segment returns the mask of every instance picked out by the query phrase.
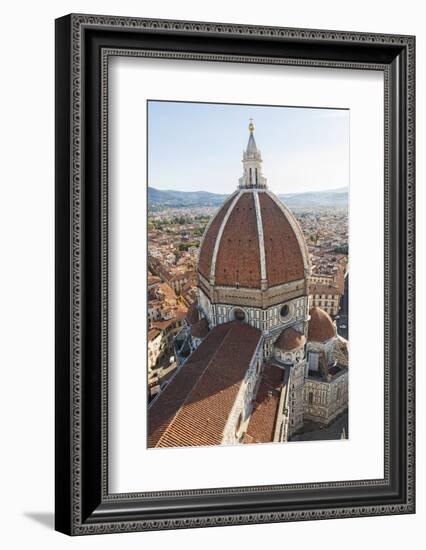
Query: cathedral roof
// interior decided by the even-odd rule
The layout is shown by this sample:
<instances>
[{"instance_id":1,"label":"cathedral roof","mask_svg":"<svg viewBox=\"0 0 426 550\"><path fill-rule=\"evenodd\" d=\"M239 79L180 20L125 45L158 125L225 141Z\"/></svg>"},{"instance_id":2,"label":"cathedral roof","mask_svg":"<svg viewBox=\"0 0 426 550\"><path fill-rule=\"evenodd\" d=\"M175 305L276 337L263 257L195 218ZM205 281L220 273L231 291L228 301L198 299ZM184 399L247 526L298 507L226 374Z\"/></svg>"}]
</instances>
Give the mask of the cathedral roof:
<instances>
[{"instance_id":1,"label":"cathedral roof","mask_svg":"<svg viewBox=\"0 0 426 550\"><path fill-rule=\"evenodd\" d=\"M263 289L302 279L308 266L308 255L303 235L298 223L291 213L274 194L266 190L252 189L245 189L236 192L228 198L214 217L206 230L200 249L198 267L198 271L204 278L218 286L257 288Z\"/></svg>"},{"instance_id":2,"label":"cathedral roof","mask_svg":"<svg viewBox=\"0 0 426 550\"><path fill-rule=\"evenodd\" d=\"M274 345L278 348L284 351L291 351L303 347L305 344L305 336L301 333L293 328L294 327L289 327L281 332L279 336Z\"/></svg>"},{"instance_id":3,"label":"cathedral roof","mask_svg":"<svg viewBox=\"0 0 426 550\"><path fill-rule=\"evenodd\" d=\"M309 312L311 318L308 325L308 340L316 342L323 342L332 338L336 335L335 327L331 318L325 311L318 307L312 307Z\"/></svg>"},{"instance_id":4,"label":"cathedral roof","mask_svg":"<svg viewBox=\"0 0 426 550\"><path fill-rule=\"evenodd\" d=\"M267 363L263 366L263 370L254 406L243 442L246 443L265 443L273 441L281 390L283 382L284 371L278 367Z\"/></svg>"},{"instance_id":5,"label":"cathedral roof","mask_svg":"<svg viewBox=\"0 0 426 550\"><path fill-rule=\"evenodd\" d=\"M245 375L249 367L261 337L261 331L237 320L214 327L175 375L149 408L148 415L148 447L178 447L204 445L216 445L221 443L226 425Z\"/></svg>"}]
</instances>

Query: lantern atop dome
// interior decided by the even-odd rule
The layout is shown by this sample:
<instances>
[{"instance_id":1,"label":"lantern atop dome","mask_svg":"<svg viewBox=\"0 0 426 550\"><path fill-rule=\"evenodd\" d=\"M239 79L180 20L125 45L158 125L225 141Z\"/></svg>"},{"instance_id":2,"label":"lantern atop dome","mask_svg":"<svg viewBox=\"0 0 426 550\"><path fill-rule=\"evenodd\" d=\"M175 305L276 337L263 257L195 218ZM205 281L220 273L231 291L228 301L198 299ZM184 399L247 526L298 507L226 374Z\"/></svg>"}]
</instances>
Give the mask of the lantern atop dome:
<instances>
[{"instance_id":1,"label":"lantern atop dome","mask_svg":"<svg viewBox=\"0 0 426 550\"><path fill-rule=\"evenodd\" d=\"M263 177L261 168L262 160L260 150L258 150L254 137L254 133L255 127L252 119L250 118L248 129L250 134L246 150L243 153L243 175L239 180L239 189L266 189L267 185L267 181L265 177Z\"/></svg>"}]
</instances>

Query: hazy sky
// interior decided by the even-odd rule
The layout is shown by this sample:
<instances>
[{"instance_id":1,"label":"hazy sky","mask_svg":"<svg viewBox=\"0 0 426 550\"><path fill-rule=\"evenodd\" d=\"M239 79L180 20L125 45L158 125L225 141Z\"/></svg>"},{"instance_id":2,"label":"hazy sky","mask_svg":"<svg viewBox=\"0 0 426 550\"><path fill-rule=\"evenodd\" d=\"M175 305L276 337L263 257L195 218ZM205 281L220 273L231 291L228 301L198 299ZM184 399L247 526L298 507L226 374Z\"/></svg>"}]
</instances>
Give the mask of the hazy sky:
<instances>
[{"instance_id":1,"label":"hazy sky","mask_svg":"<svg viewBox=\"0 0 426 550\"><path fill-rule=\"evenodd\" d=\"M230 193L238 186L238 179L242 174L242 153L247 144L249 117L253 118L255 129L254 136L263 158L263 175L267 178L269 188L276 193L286 193L323 190L349 186L349 111L345 110L217 104L150 101L148 105L148 166L149 186L165 190L197 191L201 190L219 193Z\"/></svg>"}]
</instances>

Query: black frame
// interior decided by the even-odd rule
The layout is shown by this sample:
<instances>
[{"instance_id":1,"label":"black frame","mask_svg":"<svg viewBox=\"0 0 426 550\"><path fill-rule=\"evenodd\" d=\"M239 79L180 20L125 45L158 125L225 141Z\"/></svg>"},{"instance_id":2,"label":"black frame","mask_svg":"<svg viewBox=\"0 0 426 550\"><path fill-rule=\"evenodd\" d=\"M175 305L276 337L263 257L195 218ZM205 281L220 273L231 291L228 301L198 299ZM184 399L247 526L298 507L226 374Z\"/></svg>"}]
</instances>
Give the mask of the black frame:
<instances>
[{"instance_id":1,"label":"black frame","mask_svg":"<svg viewBox=\"0 0 426 550\"><path fill-rule=\"evenodd\" d=\"M56 463L56 529L70 535L346 517L414 513L414 166L415 98L414 94L415 40L413 36L387 35L196 22L140 19L72 14L56 20ZM141 494L109 494L107 483L107 346L107 166L105 145L108 109L106 89L108 60L110 55L200 59L235 62L291 64L311 66L382 70L385 76L385 362L388 366L385 377L385 478L381 480L219 489Z\"/></svg>"}]
</instances>

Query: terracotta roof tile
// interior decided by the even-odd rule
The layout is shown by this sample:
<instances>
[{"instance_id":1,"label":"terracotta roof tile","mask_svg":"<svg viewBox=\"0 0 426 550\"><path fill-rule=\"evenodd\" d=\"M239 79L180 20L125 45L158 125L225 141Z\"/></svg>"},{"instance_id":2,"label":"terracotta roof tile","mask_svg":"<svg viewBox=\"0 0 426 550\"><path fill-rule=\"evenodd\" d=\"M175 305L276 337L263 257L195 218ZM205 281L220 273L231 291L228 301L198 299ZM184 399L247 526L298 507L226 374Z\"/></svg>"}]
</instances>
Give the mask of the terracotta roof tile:
<instances>
[{"instance_id":1,"label":"terracotta roof tile","mask_svg":"<svg viewBox=\"0 0 426 550\"><path fill-rule=\"evenodd\" d=\"M314 307L310 309L309 314L311 318L308 325L308 340L316 342L323 342L330 339L336 335L335 327L331 318L325 311L318 307Z\"/></svg>"},{"instance_id":2,"label":"terracotta roof tile","mask_svg":"<svg viewBox=\"0 0 426 550\"><path fill-rule=\"evenodd\" d=\"M166 330L172 325L176 323L180 323L184 318L186 314L186 308L182 307L177 307L179 308L173 309L173 316L171 319L163 320L155 320L151 322L152 328L156 328L160 330Z\"/></svg>"},{"instance_id":3,"label":"terracotta roof tile","mask_svg":"<svg viewBox=\"0 0 426 550\"><path fill-rule=\"evenodd\" d=\"M213 253L217 236L221 226L222 222L231 203L232 194L225 202L216 214L206 231L203 237L200 249L198 263L198 270L208 281L210 277L210 272Z\"/></svg>"},{"instance_id":4,"label":"terracotta roof tile","mask_svg":"<svg viewBox=\"0 0 426 550\"><path fill-rule=\"evenodd\" d=\"M254 191L240 193L223 229L217 253L215 268L215 285L235 287L237 282L240 287L261 288L259 235L254 196ZM292 214L285 214L267 193L258 192L262 220L265 252L266 278L270 287L304 278L304 268L303 253L295 232L288 218ZM213 219L203 239L199 254L198 272L209 280L215 246L223 221L236 195L232 195L225 203Z\"/></svg>"},{"instance_id":5,"label":"terracotta roof tile","mask_svg":"<svg viewBox=\"0 0 426 550\"><path fill-rule=\"evenodd\" d=\"M166 447L208 445L215 445L221 443L225 426L242 382L261 337L260 331L243 323L233 321L213 328L148 410L148 447Z\"/></svg>"},{"instance_id":6,"label":"terracotta roof tile","mask_svg":"<svg viewBox=\"0 0 426 550\"><path fill-rule=\"evenodd\" d=\"M160 330L156 328L151 328L153 329L149 329L148 334L148 341L150 341L154 340L157 336L161 334L161 332Z\"/></svg>"},{"instance_id":7,"label":"terracotta roof tile","mask_svg":"<svg viewBox=\"0 0 426 550\"><path fill-rule=\"evenodd\" d=\"M334 285L329 285L321 283L311 283L309 286L309 293L315 295L313 294L328 295L336 295L340 294L338 287Z\"/></svg>"},{"instance_id":8,"label":"terracotta roof tile","mask_svg":"<svg viewBox=\"0 0 426 550\"><path fill-rule=\"evenodd\" d=\"M281 332L278 338L275 342L274 346L284 351L291 351L295 349L303 347L305 344L305 336L301 333L293 328L294 327L289 327Z\"/></svg>"},{"instance_id":9,"label":"terracotta roof tile","mask_svg":"<svg viewBox=\"0 0 426 550\"><path fill-rule=\"evenodd\" d=\"M269 286L273 286L304 278L304 265L302 253L296 235L287 218L276 203L265 193L259 193L259 197L263 226L267 278Z\"/></svg>"},{"instance_id":10,"label":"terracotta roof tile","mask_svg":"<svg viewBox=\"0 0 426 550\"><path fill-rule=\"evenodd\" d=\"M267 363L264 364L260 382L254 406L243 442L246 443L263 443L272 442L274 438L275 427L284 371L277 366Z\"/></svg>"},{"instance_id":11,"label":"terracotta roof tile","mask_svg":"<svg viewBox=\"0 0 426 550\"><path fill-rule=\"evenodd\" d=\"M253 193L243 193L235 205L229 217L223 232L216 260L215 281L216 285L235 286L237 282L242 287L250 287L259 288L261 276L260 271L260 254L256 215Z\"/></svg>"}]
</instances>

